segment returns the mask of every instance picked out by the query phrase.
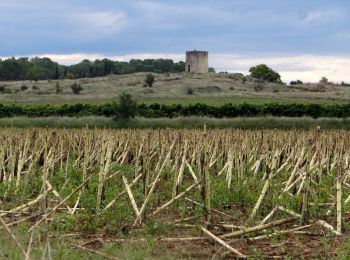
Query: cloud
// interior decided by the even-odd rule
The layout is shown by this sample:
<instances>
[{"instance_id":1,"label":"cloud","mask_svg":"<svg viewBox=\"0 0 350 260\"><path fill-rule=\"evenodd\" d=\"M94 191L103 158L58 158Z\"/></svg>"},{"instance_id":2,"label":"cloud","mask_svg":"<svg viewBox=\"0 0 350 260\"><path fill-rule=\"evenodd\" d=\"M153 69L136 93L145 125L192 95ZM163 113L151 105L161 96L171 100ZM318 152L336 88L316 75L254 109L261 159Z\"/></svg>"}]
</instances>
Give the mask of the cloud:
<instances>
[{"instance_id":1,"label":"cloud","mask_svg":"<svg viewBox=\"0 0 350 260\"><path fill-rule=\"evenodd\" d=\"M350 82L350 56L333 56L311 55L269 55L263 56L243 55L228 53L214 53L209 55L209 65L219 71L240 72L248 75L250 67L260 64L266 64L281 74L283 81L287 82L298 79L308 82L318 82L323 75L335 82L345 81ZM119 61L128 61L131 59L142 59L157 58L172 59L177 62L185 59L185 53L138 53L123 55L106 55L95 53L78 53L74 54L53 54L31 55L30 57L38 56L41 57L48 57L62 64L68 65L77 63L85 59L93 60L107 58Z\"/></svg>"},{"instance_id":2,"label":"cloud","mask_svg":"<svg viewBox=\"0 0 350 260\"><path fill-rule=\"evenodd\" d=\"M340 13L339 11L333 10L316 10L318 11L313 11L309 12L306 16L302 21L303 23L320 22L324 22L334 18L339 17Z\"/></svg>"},{"instance_id":3,"label":"cloud","mask_svg":"<svg viewBox=\"0 0 350 260\"><path fill-rule=\"evenodd\" d=\"M96 37L95 32L99 36L104 35L108 35L118 33L122 31L128 25L128 20L126 14L120 11L76 11L68 14L68 18L73 26L74 30L79 34L82 34L88 37Z\"/></svg>"}]
</instances>

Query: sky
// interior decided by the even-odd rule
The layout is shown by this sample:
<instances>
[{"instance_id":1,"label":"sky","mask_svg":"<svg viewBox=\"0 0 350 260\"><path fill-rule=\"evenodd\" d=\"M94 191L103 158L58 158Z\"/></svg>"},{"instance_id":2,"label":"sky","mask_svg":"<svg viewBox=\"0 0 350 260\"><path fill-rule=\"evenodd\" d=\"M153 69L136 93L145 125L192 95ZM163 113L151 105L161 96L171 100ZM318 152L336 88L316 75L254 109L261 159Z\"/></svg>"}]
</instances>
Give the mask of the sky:
<instances>
[{"instance_id":1,"label":"sky","mask_svg":"<svg viewBox=\"0 0 350 260\"><path fill-rule=\"evenodd\" d=\"M250 67L261 63L265 63L280 73L284 81L299 79L316 83L323 75L336 82L350 81L350 0L185 0L46 0L0 0L0 57L45 56L64 64L77 63L83 59L110 58L117 60L128 60L132 58L171 58L176 61L185 59L185 50L209 50L209 64L218 71L239 72L247 74Z\"/></svg>"}]
</instances>

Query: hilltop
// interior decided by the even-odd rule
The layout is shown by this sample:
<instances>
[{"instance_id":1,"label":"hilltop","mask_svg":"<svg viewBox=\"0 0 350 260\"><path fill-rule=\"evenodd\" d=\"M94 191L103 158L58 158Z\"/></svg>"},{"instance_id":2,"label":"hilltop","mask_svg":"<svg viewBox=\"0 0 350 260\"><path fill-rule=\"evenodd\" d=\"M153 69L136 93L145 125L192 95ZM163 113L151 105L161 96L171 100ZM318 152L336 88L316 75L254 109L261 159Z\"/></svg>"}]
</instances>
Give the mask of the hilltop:
<instances>
[{"instance_id":1,"label":"hilltop","mask_svg":"<svg viewBox=\"0 0 350 260\"><path fill-rule=\"evenodd\" d=\"M257 81L249 76L244 76L240 74L221 73L197 74L182 73L160 74L155 74L155 82L153 88L143 87L146 73L135 73L124 75L110 75L103 77L75 79L31 81L12 81L0 82L0 102L7 103L17 102L22 103L58 104L83 102L84 103L101 103L113 100L123 92L130 93L137 99L146 103L154 102L165 103L195 103L200 102L204 103L219 104L230 102L234 103L246 101L257 102L275 101L284 102L325 102L340 101L345 102L350 101L350 87L322 84L304 84L291 87L284 84L270 83L261 83L259 88ZM80 84L84 90L78 95L72 93L71 86L75 83ZM57 83L63 92L56 94L56 87Z\"/></svg>"}]
</instances>

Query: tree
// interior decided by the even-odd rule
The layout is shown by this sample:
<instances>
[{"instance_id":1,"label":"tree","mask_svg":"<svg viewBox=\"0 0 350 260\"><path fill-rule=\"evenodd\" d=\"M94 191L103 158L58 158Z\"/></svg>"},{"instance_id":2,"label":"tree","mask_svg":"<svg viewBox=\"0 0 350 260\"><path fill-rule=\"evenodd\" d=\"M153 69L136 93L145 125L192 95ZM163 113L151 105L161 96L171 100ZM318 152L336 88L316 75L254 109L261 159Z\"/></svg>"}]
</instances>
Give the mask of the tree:
<instances>
[{"instance_id":1,"label":"tree","mask_svg":"<svg viewBox=\"0 0 350 260\"><path fill-rule=\"evenodd\" d=\"M320 79L319 83L324 84L329 84L329 80L324 76Z\"/></svg>"},{"instance_id":2,"label":"tree","mask_svg":"<svg viewBox=\"0 0 350 260\"><path fill-rule=\"evenodd\" d=\"M34 80L35 81L41 80L48 79L48 77L49 71L46 69L42 67L35 65L28 70L28 71L26 75L26 78L30 80L30 81Z\"/></svg>"},{"instance_id":3,"label":"tree","mask_svg":"<svg viewBox=\"0 0 350 260\"><path fill-rule=\"evenodd\" d=\"M252 77L257 79L261 79L269 82L280 83L281 83L281 76L275 71L270 68L266 65L265 64L261 64L254 67L250 68L250 72Z\"/></svg>"},{"instance_id":4,"label":"tree","mask_svg":"<svg viewBox=\"0 0 350 260\"><path fill-rule=\"evenodd\" d=\"M155 80L155 76L152 74L150 73L146 75L145 82L145 86L152 87Z\"/></svg>"},{"instance_id":5,"label":"tree","mask_svg":"<svg viewBox=\"0 0 350 260\"><path fill-rule=\"evenodd\" d=\"M55 71L54 79L57 80L59 79L59 69L57 65Z\"/></svg>"},{"instance_id":6,"label":"tree","mask_svg":"<svg viewBox=\"0 0 350 260\"><path fill-rule=\"evenodd\" d=\"M82 85L75 83L72 85L71 84L71 88L74 94L80 94L81 91L84 90L83 87L80 86Z\"/></svg>"},{"instance_id":7,"label":"tree","mask_svg":"<svg viewBox=\"0 0 350 260\"><path fill-rule=\"evenodd\" d=\"M135 117L137 105L136 99L135 101L130 94L122 93L119 97L119 104L114 103L116 114L116 119L118 118L127 119Z\"/></svg>"},{"instance_id":8,"label":"tree","mask_svg":"<svg viewBox=\"0 0 350 260\"><path fill-rule=\"evenodd\" d=\"M209 73L216 73L215 69L213 67L209 67L208 70Z\"/></svg>"}]
</instances>

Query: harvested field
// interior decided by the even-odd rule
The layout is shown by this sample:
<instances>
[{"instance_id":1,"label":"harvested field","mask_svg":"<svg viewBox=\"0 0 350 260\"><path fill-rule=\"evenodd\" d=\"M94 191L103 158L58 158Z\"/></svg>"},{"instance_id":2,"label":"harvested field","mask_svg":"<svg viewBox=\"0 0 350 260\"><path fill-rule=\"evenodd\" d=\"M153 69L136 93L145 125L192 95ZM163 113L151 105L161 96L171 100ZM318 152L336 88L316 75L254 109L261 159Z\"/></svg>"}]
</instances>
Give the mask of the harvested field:
<instances>
[{"instance_id":1,"label":"harvested field","mask_svg":"<svg viewBox=\"0 0 350 260\"><path fill-rule=\"evenodd\" d=\"M113 259L158 259L287 258L345 258L349 252L347 245L350 194L349 173L349 155L350 131L300 130L281 131L277 130L207 130L205 126L199 130L136 130L84 129L74 130L37 128L31 129L3 128L0 134L0 229L1 259Z\"/></svg>"}]
</instances>

